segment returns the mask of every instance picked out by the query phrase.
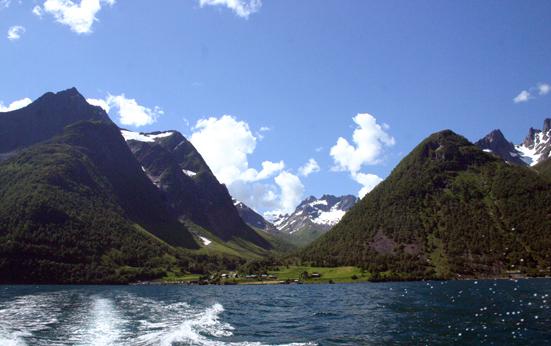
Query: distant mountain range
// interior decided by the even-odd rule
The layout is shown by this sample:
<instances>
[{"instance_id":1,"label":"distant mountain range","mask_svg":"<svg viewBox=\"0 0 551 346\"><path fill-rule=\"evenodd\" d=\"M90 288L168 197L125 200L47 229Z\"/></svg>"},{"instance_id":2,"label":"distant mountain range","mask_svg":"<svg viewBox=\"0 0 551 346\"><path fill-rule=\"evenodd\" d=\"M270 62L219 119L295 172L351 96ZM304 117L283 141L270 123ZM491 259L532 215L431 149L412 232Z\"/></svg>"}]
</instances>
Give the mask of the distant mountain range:
<instances>
[{"instance_id":1,"label":"distant mountain range","mask_svg":"<svg viewBox=\"0 0 551 346\"><path fill-rule=\"evenodd\" d=\"M522 143L515 145L506 139L501 130L495 130L491 132L486 136L475 143L479 147L485 151L496 155L500 157L508 163L524 166L534 166L548 159L551 152L551 119L545 119L542 130L538 129L530 128L526 137Z\"/></svg>"},{"instance_id":2,"label":"distant mountain range","mask_svg":"<svg viewBox=\"0 0 551 346\"><path fill-rule=\"evenodd\" d=\"M242 219L250 226L257 229L262 230L287 241L296 246L305 246L321 236L339 222L346 212L358 201L357 197L350 195L338 197L331 195L323 195L320 199L311 196L301 202L292 214L278 215L269 221L242 202L236 201L234 202Z\"/></svg>"}]
</instances>

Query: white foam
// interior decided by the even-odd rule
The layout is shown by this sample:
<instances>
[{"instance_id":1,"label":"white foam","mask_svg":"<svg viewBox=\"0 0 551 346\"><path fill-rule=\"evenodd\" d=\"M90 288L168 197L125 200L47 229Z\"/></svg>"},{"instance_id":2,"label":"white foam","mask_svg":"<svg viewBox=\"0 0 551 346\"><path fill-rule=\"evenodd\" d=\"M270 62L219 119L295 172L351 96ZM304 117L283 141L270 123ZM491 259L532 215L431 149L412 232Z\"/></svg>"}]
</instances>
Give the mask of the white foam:
<instances>
[{"instance_id":1,"label":"white foam","mask_svg":"<svg viewBox=\"0 0 551 346\"><path fill-rule=\"evenodd\" d=\"M113 304L111 300L103 298L95 298L93 302L89 321L82 338L85 342L82 345L106 346L119 344L122 336L122 332L125 321L123 321Z\"/></svg>"},{"instance_id":2,"label":"white foam","mask_svg":"<svg viewBox=\"0 0 551 346\"><path fill-rule=\"evenodd\" d=\"M215 303L207 307L193 307L185 302L168 302L149 299L131 294L115 297L89 296L83 293L61 292L22 296L7 302L0 302L0 346L55 345L99 345L144 346L162 345L170 346L174 344L206 346L267 346L266 344L254 341L248 342L228 342L219 339L234 336L234 327L220 319L225 309L221 304ZM311 343L291 343L285 345L290 346L315 345ZM38 336L39 331L52 335L47 339ZM124 316L132 316L132 322Z\"/></svg>"}]
</instances>

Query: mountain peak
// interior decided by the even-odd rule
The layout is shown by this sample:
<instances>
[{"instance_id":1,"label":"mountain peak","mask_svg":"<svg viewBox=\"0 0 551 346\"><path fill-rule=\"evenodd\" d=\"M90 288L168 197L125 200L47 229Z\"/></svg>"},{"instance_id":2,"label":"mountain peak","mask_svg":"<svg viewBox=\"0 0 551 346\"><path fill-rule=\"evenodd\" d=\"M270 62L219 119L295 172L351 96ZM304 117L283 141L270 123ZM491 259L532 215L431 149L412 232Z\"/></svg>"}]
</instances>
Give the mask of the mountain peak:
<instances>
[{"instance_id":1,"label":"mountain peak","mask_svg":"<svg viewBox=\"0 0 551 346\"><path fill-rule=\"evenodd\" d=\"M474 144L484 151L496 155L501 158L505 161L512 164L519 165L525 165L527 164L523 161L512 143L506 139L501 130L497 129L492 131L487 135Z\"/></svg>"},{"instance_id":2,"label":"mountain peak","mask_svg":"<svg viewBox=\"0 0 551 346\"><path fill-rule=\"evenodd\" d=\"M341 220L344 215L359 199L353 195L336 196L328 194L324 194L320 199L314 196L310 196L301 202L292 214L288 215L283 215L275 219L273 223L281 232L289 234L295 245L305 245L316 239Z\"/></svg>"},{"instance_id":3,"label":"mountain peak","mask_svg":"<svg viewBox=\"0 0 551 346\"><path fill-rule=\"evenodd\" d=\"M0 119L0 153L4 153L11 152L47 139L61 133L66 126L78 122L91 120L112 123L106 112L102 109L89 104L75 87L55 93L51 92L46 93L26 107L9 112L3 113Z\"/></svg>"},{"instance_id":4,"label":"mountain peak","mask_svg":"<svg viewBox=\"0 0 551 346\"><path fill-rule=\"evenodd\" d=\"M551 130L551 118L546 118L544 121L543 128L543 132L549 132L547 131Z\"/></svg>"}]
</instances>

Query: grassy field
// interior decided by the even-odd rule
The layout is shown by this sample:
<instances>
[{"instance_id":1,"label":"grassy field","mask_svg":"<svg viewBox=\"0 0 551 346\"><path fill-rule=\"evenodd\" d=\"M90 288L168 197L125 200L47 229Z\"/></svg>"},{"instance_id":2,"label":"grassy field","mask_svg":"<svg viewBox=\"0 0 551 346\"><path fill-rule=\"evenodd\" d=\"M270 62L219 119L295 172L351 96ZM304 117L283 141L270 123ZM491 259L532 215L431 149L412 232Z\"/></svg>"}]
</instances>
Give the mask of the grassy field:
<instances>
[{"instance_id":1,"label":"grassy field","mask_svg":"<svg viewBox=\"0 0 551 346\"><path fill-rule=\"evenodd\" d=\"M174 274L166 276L160 281L164 282L171 283L180 282L185 282L194 281L198 280L201 276L200 274L196 274L176 275L172 275Z\"/></svg>"},{"instance_id":2,"label":"grassy field","mask_svg":"<svg viewBox=\"0 0 551 346\"><path fill-rule=\"evenodd\" d=\"M293 266L286 267L281 266L277 271L270 271L269 274L277 276L277 280L300 280L307 283L326 283L330 281L337 283L351 282L368 281L371 277L369 273L360 271L362 270L357 267L335 267L331 268L327 267ZM301 274L306 272L310 275L314 273L321 274L320 278L311 278L301 280Z\"/></svg>"},{"instance_id":3,"label":"grassy field","mask_svg":"<svg viewBox=\"0 0 551 346\"><path fill-rule=\"evenodd\" d=\"M252 284L258 284L281 283L287 281L293 281L298 280L304 283L342 283L361 282L370 281L371 275L367 272L363 272L360 268L351 266L345 267L336 267L332 268L326 267L294 266L287 267L283 266L277 270L267 272L271 276L275 276L276 278L271 277L261 278L247 278L243 277L222 279L217 283ZM200 274L172 275L165 276L162 281L168 283L196 281L200 278ZM315 273L320 274L320 277L310 277ZM308 272L308 278L301 274Z\"/></svg>"}]
</instances>

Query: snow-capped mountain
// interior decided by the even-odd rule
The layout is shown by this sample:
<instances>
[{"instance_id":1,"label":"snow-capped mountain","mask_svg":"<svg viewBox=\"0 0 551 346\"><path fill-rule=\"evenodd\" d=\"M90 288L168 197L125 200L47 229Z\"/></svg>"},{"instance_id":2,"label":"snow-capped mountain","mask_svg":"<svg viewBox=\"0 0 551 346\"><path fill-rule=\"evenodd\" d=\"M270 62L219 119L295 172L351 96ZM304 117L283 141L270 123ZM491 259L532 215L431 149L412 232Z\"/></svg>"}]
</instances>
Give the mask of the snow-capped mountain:
<instances>
[{"instance_id":1,"label":"snow-capped mountain","mask_svg":"<svg viewBox=\"0 0 551 346\"><path fill-rule=\"evenodd\" d=\"M551 151L551 119L544 119L543 130L530 128L527 136L521 144L515 145L505 139L500 130L495 130L477 142L475 144L485 151L497 155L507 162L513 164L527 166L533 166L549 158Z\"/></svg>"},{"instance_id":2,"label":"snow-capped mountain","mask_svg":"<svg viewBox=\"0 0 551 346\"><path fill-rule=\"evenodd\" d=\"M281 232L289 234L297 245L305 245L316 239L321 235L326 232L339 222L346 212L359 200L356 196L348 195L338 197L331 195L323 195L320 199L312 196L302 201L292 214L282 215L276 217L272 221L275 227Z\"/></svg>"},{"instance_id":3,"label":"snow-capped mountain","mask_svg":"<svg viewBox=\"0 0 551 346\"><path fill-rule=\"evenodd\" d=\"M542 130L530 128L529 132L523 143L515 147L517 151L522 157L522 158L528 165L533 166L549 158L551 150L551 119L549 118L544 120L543 128Z\"/></svg>"},{"instance_id":4,"label":"snow-capped mountain","mask_svg":"<svg viewBox=\"0 0 551 346\"><path fill-rule=\"evenodd\" d=\"M168 131L145 133L139 133L121 129L121 133L132 153L149 179L160 191L165 202L180 220L188 220L213 234L225 242L238 238L255 244L265 249L273 247L267 240L252 229L244 222L233 204L231 197L225 185L219 182L195 147L179 131ZM196 234L205 246L211 243L204 240L200 235Z\"/></svg>"}]
</instances>

